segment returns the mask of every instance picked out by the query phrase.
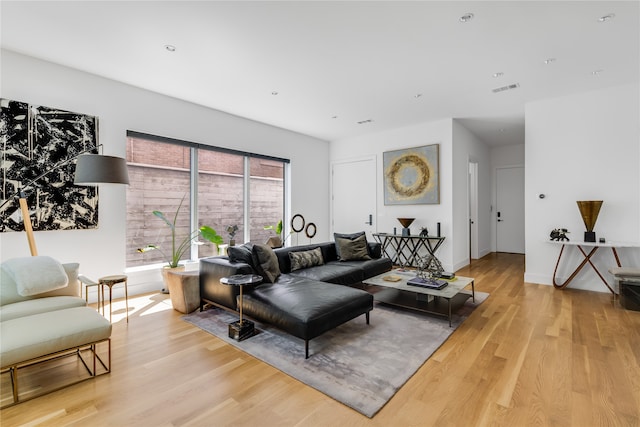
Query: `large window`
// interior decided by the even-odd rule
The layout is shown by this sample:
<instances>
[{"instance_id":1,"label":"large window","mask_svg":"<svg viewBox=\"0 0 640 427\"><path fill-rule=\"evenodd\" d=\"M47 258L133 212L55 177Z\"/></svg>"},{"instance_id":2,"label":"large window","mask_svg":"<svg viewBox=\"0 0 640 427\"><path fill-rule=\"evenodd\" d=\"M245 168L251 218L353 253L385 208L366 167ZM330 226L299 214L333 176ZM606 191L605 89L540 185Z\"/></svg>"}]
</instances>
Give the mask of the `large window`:
<instances>
[{"instance_id":1,"label":"large window","mask_svg":"<svg viewBox=\"0 0 640 427\"><path fill-rule=\"evenodd\" d=\"M150 244L158 245L165 254L171 251L171 229L159 218L152 214L154 210L162 211L171 222L178 206L182 204L176 227L178 237L182 239L202 225L212 226L223 238L225 243L229 243L228 226L238 226L235 238L237 245L244 242L263 243L274 233L263 228L268 225L274 225L284 217L285 196L284 183L287 160L211 147L133 132L128 132L127 158L131 183L127 191L127 267L162 263L165 259L160 251L137 252L137 248ZM188 259L216 255L216 248L213 244L193 245L193 252L187 249L184 258ZM191 209L193 200L197 208Z\"/></svg>"},{"instance_id":2,"label":"large window","mask_svg":"<svg viewBox=\"0 0 640 427\"><path fill-rule=\"evenodd\" d=\"M284 210L284 171L284 162L258 158L250 158L250 197L249 212L251 228L250 229L250 241L253 243L263 243L270 237L275 235L275 232L271 230L265 230L265 226L271 225L275 227L278 222L283 218L282 213Z\"/></svg>"},{"instance_id":3,"label":"large window","mask_svg":"<svg viewBox=\"0 0 640 427\"><path fill-rule=\"evenodd\" d=\"M245 178L244 169L244 156L236 154L200 149L198 153L198 202L199 226L206 225L213 227L223 238L225 243L229 243L229 236L226 230L228 226L237 226L238 230L235 236L236 243L244 243L244 195L243 191ZM215 248L210 245L203 245L198 248L198 257L215 255Z\"/></svg>"}]
</instances>

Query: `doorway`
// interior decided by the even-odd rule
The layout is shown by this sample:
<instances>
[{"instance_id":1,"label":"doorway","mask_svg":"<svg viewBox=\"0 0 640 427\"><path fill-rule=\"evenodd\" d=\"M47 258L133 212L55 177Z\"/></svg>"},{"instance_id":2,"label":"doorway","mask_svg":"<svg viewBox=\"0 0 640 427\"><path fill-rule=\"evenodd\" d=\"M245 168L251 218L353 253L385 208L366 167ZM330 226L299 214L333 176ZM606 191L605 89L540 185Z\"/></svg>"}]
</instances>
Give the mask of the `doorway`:
<instances>
[{"instance_id":1,"label":"doorway","mask_svg":"<svg viewBox=\"0 0 640 427\"><path fill-rule=\"evenodd\" d=\"M478 239L478 162L473 159L469 159L468 168L468 188L469 210L468 218L469 228L469 262L479 258Z\"/></svg>"},{"instance_id":2,"label":"doorway","mask_svg":"<svg viewBox=\"0 0 640 427\"><path fill-rule=\"evenodd\" d=\"M331 197L332 227L332 232L347 233L365 231L367 235L367 240L373 240L372 233L376 232L376 157L371 157L333 163L331 174L332 180L331 189L332 193Z\"/></svg>"},{"instance_id":3,"label":"doorway","mask_svg":"<svg viewBox=\"0 0 640 427\"><path fill-rule=\"evenodd\" d=\"M525 248L524 194L524 167L519 166L515 167L496 168L496 252L503 252L525 254Z\"/></svg>"}]
</instances>

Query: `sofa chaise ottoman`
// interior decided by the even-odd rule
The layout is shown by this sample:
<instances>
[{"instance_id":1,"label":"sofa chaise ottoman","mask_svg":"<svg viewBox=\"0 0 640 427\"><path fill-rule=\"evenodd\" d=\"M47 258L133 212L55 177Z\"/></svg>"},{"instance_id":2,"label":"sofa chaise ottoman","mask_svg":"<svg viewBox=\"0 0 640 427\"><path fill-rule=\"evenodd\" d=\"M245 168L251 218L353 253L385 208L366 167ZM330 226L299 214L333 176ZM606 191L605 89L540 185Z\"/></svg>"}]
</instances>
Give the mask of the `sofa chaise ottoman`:
<instances>
[{"instance_id":1,"label":"sofa chaise ottoman","mask_svg":"<svg viewBox=\"0 0 640 427\"><path fill-rule=\"evenodd\" d=\"M246 291L242 300L243 313L253 319L273 325L282 330L305 341L305 357L309 357L309 341L319 335L363 314L369 324L369 314L373 307L373 296L367 292L350 286L359 284L366 279L390 270L392 266L390 259L381 257L380 244L367 242L362 234L348 235L347 240L352 241L363 236L365 252L358 258L340 256L336 243L332 242L276 249L269 254L270 249L262 245L249 245L230 249L229 256L208 258L200 260L200 277L201 311L207 303L227 309L238 310L238 289L220 284L220 278L238 274L258 274L263 276L267 282ZM271 263L276 264L277 276L265 270L264 255L266 251L266 258L271 257ZM306 257L314 258L315 262L300 264L299 259Z\"/></svg>"}]
</instances>

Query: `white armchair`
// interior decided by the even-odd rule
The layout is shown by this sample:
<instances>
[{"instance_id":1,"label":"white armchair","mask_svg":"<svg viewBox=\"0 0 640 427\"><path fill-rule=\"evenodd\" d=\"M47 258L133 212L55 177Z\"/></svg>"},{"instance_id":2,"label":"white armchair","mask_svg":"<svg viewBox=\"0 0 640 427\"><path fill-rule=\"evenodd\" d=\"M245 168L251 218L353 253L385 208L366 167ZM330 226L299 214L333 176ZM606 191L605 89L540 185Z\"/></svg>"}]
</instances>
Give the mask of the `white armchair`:
<instances>
[{"instance_id":1,"label":"white armchair","mask_svg":"<svg viewBox=\"0 0 640 427\"><path fill-rule=\"evenodd\" d=\"M78 279L78 263L61 264L49 257L34 256L26 258L16 258L3 262L0 266L0 356L0 373L10 375L13 388L13 404L37 396L33 389L25 393L21 400L18 385L18 371L22 368L39 363L44 363L62 356L78 356L89 373L87 379L110 372L111 351L110 338L112 328L110 323L96 311L86 306L86 302L80 295L80 283ZM103 343L108 346L108 365L98 356L97 346ZM84 360L87 354L93 357L93 362ZM100 362L101 368L95 362Z\"/></svg>"}]
</instances>

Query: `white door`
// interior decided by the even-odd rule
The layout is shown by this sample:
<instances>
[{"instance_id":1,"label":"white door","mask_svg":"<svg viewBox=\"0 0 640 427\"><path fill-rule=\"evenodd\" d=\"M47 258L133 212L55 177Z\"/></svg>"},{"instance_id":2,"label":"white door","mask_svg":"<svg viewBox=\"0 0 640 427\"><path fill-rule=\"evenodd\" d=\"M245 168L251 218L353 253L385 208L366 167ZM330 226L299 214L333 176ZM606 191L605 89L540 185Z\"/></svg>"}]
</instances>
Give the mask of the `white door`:
<instances>
[{"instance_id":1,"label":"white door","mask_svg":"<svg viewBox=\"0 0 640 427\"><path fill-rule=\"evenodd\" d=\"M524 167L509 167L507 168L498 168L496 171L497 198L496 217L497 222L496 227L496 236L497 252L520 253L524 254L525 250L524 197Z\"/></svg>"},{"instance_id":2,"label":"white door","mask_svg":"<svg viewBox=\"0 0 640 427\"><path fill-rule=\"evenodd\" d=\"M375 157L332 163L332 232L347 233L362 231L367 231L367 240L373 241L372 233L376 232L376 161Z\"/></svg>"},{"instance_id":3,"label":"white door","mask_svg":"<svg viewBox=\"0 0 640 427\"><path fill-rule=\"evenodd\" d=\"M468 189L469 201L469 256L470 260L479 258L478 241L478 163L470 160L469 163L469 185Z\"/></svg>"}]
</instances>

